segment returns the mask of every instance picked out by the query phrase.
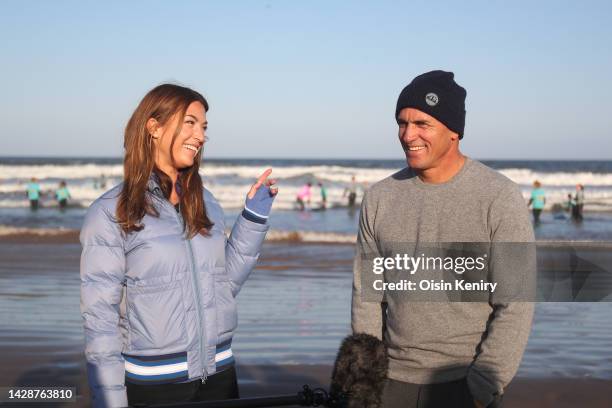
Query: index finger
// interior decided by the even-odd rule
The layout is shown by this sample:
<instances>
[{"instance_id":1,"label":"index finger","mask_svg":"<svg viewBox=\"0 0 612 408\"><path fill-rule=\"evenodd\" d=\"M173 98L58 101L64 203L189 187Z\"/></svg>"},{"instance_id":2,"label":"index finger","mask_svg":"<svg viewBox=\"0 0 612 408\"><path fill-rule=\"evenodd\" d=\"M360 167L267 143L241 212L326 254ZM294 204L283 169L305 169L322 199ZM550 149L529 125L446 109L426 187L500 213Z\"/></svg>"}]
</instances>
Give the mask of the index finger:
<instances>
[{"instance_id":1,"label":"index finger","mask_svg":"<svg viewBox=\"0 0 612 408\"><path fill-rule=\"evenodd\" d=\"M253 185L257 188L263 184L267 178L272 172L272 168L268 168L259 176L255 184Z\"/></svg>"}]
</instances>

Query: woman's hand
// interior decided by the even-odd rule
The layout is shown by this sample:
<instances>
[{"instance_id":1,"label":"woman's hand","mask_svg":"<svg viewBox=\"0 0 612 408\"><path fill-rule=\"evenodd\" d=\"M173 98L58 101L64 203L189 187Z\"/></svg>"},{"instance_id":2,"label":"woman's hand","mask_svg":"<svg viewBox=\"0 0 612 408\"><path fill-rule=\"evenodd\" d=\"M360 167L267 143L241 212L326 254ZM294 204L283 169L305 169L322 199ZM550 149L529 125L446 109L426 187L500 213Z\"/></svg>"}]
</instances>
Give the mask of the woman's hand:
<instances>
[{"instance_id":1,"label":"woman's hand","mask_svg":"<svg viewBox=\"0 0 612 408\"><path fill-rule=\"evenodd\" d=\"M261 174L249 191L245 204L245 209L251 216L255 216L257 222L265 223L270 212L274 199L278 192L278 188L275 186L276 180L267 178L272 173L272 169L270 167Z\"/></svg>"},{"instance_id":2,"label":"woman's hand","mask_svg":"<svg viewBox=\"0 0 612 408\"><path fill-rule=\"evenodd\" d=\"M253 198L260 187L265 184L265 186L272 196L275 196L278 192L278 188L274 186L276 183L276 179L267 179L272 172L272 168L268 168L260 175L255 184L253 184L247 196L248 199L253 199Z\"/></svg>"}]
</instances>

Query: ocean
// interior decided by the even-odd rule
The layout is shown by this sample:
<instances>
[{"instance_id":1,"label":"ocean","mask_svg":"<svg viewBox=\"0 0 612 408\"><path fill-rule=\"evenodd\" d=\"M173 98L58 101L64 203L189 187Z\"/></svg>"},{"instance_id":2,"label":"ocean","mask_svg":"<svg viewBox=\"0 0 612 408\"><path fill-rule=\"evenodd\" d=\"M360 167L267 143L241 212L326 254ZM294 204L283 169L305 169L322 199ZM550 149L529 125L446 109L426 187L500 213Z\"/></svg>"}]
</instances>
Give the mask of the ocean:
<instances>
[{"instance_id":1,"label":"ocean","mask_svg":"<svg viewBox=\"0 0 612 408\"><path fill-rule=\"evenodd\" d=\"M215 196L226 212L230 226L243 205L245 194L257 176L267 167L273 167L273 176L279 179L280 192L274 204L271 225L277 236L298 236L306 240L333 242L353 242L356 231L358 212L347 210L344 191L354 175L359 186L357 201L358 205L363 192L369 186L401 169L406 164L400 160L217 159L207 159L202 163L201 174L205 185ZM87 206L107 189L122 181L122 163L120 158L48 158L0 157L0 234L18 228L22 231L41 231L52 234L54 230L79 230ZM567 195L575 193L575 185L579 183L585 185L585 221L580 224L573 224L566 214L545 212L536 233L539 239L608 240L612 239L612 161L518 161L482 160L485 164L497 170L519 184L527 203L533 181L540 180L546 193L548 211L556 204L562 206L567 199ZM34 213L29 210L25 194L25 186L32 176L37 178L45 194L41 201L41 209ZM313 182L311 211L297 211L295 197L300 188L307 182ZM61 180L66 181L72 198L67 212L60 212L53 193ZM318 182L324 183L328 196L328 211L317 211L321 200Z\"/></svg>"}]
</instances>

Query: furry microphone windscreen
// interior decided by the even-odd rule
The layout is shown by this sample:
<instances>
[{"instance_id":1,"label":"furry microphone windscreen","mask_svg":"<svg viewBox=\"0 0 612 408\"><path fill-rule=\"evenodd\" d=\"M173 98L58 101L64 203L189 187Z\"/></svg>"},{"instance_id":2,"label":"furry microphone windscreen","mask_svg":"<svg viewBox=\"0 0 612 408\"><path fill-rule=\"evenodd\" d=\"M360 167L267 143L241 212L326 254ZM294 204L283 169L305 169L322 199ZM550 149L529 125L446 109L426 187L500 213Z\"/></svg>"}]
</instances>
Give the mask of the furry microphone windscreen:
<instances>
[{"instance_id":1,"label":"furry microphone windscreen","mask_svg":"<svg viewBox=\"0 0 612 408\"><path fill-rule=\"evenodd\" d=\"M332 375L330 391L337 403L336 407L355 408L380 408L381 400L386 378L388 365L387 349L383 341L373 336L363 333L357 333L346 337L343 341L337 355Z\"/></svg>"}]
</instances>

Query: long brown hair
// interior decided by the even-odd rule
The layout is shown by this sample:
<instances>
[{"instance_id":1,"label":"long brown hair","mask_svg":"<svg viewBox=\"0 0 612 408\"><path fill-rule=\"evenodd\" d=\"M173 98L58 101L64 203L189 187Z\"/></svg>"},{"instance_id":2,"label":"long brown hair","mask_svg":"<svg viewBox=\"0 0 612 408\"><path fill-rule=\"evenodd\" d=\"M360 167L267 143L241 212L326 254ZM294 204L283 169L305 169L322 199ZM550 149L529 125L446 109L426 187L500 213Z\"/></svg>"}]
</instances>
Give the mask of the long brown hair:
<instances>
[{"instance_id":1,"label":"long brown hair","mask_svg":"<svg viewBox=\"0 0 612 408\"><path fill-rule=\"evenodd\" d=\"M165 197L169 198L172 188L172 179L156 167L154 159L154 145L146 124L150 118L155 119L161 126L165 126L175 115L183 119L189 105L198 100L208 112L209 106L205 98L199 93L189 88L171 84L162 84L149 91L142 100L127 123L124 136L124 180L116 211L117 221L125 234L143 229L142 218L148 214L159 218L159 213L146 193L148 182L152 174L157 175L160 186ZM184 227L189 238L198 234L207 235L209 230L213 225L207 215L203 197L203 186L199 171L202 149L194 157L193 165L180 171L177 180L180 185L180 209L184 222ZM174 132L170 148L171 152L176 138L181 133L182 120L180 120ZM175 159L171 154L173 164Z\"/></svg>"}]
</instances>

